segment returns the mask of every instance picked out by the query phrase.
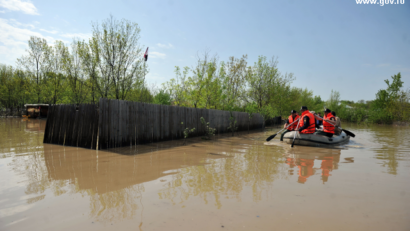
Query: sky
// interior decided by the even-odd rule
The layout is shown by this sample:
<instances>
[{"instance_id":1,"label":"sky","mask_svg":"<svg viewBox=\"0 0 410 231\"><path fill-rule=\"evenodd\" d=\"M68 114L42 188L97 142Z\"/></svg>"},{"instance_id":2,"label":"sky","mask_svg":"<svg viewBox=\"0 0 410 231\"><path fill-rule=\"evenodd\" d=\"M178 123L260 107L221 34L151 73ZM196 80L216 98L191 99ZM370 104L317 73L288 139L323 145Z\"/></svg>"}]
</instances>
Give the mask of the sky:
<instances>
[{"instance_id":1,"label":"sky","mask_svg":"<svg viewBox=\"0 0 410 231\"><path fill-rule=\"evenodd\" d=\"M239 58L243 55L248 55L248 65L253 65L259 56L278 57L278 68L281 73L293 73L296 79L291 86L310 89L324 100L328 99L332 90L338 91L344 100L372 100L379 89L386 88L385 80L401 71L404 89L410 88L410 0L394 0L396 4L373 5L367 4L357 4L355 0L332 1L326 0L295 1L291 0L264 1L196 0L154 0L80 1L0 0L0 63L16 66L16 60L26 53L28 39L32 36L44 37L51 45L56 40L61 40L68 45L75 38L88 40L91 36L92 22L101 22L111 15L118 19L125 19L138 23L141 30L140 45L149 48L149 73L146 77L148 84L158 86L174 77L175 66L184 67L193 67L197 61L196 57L206 51L217 55L220 61L226 61L232 56Z\"/></svg>"}]
</instances>

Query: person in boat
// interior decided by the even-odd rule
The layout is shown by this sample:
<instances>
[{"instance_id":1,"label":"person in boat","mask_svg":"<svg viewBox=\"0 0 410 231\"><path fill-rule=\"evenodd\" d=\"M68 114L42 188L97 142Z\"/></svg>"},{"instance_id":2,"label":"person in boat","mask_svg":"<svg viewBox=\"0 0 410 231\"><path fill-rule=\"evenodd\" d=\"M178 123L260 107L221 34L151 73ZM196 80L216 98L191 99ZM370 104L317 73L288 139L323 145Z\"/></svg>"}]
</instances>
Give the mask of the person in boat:
<instances>
[{"instance_id":1,"label":"person in boat","mask_svg":"<svg viewBox=\"0 0 410 231\"><path fill-rule=\"evenodd\" d=\"M314 111L310 111L310 113L312 113L314 115L315 119L315 128L317 129L321 129L320 125L321 121L317 120L316 121L316 117L318 114Z\"/></svg>"},{"instance_id":2,"label":"person in boat","mask_svg":"<svg viewBox=\"0 0 410 231\"><path fill-rule=\"evenodd\" d=\"M297 123L292 124L295 121L299 118L299 116L296 111L297 110L293 110L292 109L291 114L288 118L284 126L285 129L289 124L291 124L293 125L291 125L286 129L289 131L293 131L297 127Z\"/></svg>"},{"instance_id":3,"label":"person in boat","mask_svg":"<svg viewBox=\"0 0 410 231\"><path fill-rule=\"evenodd\" d=\"M340 118L336 116L336 112L333 111L331 112L333 116L334 116L336 120L335 135L340 135L342 131L340 128L341 128L341 122Z\"/></svg>"},{"instance_id":4,"label":"person in boat","mask_svg":"<svg viewBox=\"0 0 410 231\"><path fill-rule=\"evenodd\" d=\"M281 137L281 141L283 141L283 137L287 132L294 131L296 128L298 123L297 122L293 123L295 121L298 119L299 119L299 115L298 115L296 110L292 110L291 113L291 114L288 118L284 126L285 129L288 125L290 125L285 132L282 133Z\"/></svg>"},{"instance_id":5,"label":"person in boat","mask_svg":"<svg viewBox=\"0 0 410 231\"><path fill-rule=\"evenodd\" d=\"M320 125L323 125L322 121L318 120L317 121L317 126L320 127ZM321 119L322 117L320 112L319 112L317 114Z\"/></svg>"},{"instance_id":6,"label":"person in boat","mask_svg":"<svg viewBox=\"0 0 410 231\"><path fill-rule=\"evenodd\" d=\"M324 116L323 118L316 116L314 117L318 120L324 121L323 122L323 131L319 131L315 134L324 135L332 138L335 133L334 129L335 131L336 120L334 116L332 114L330 109L326 109L324 112Z\"/></svg>"},{"instance_id":7,"label":"person in boat","mask_svg":"<svg viewBox=\"0 0 410 231\"><path fill-rule=\"evenodd\" d=\"M302 106L301 109L301 117L298 124L298 129L299 133L304 134L312 134L316 131L315 126L315 116L308 110L307 106Z\"/></svg>"}]
</instances>

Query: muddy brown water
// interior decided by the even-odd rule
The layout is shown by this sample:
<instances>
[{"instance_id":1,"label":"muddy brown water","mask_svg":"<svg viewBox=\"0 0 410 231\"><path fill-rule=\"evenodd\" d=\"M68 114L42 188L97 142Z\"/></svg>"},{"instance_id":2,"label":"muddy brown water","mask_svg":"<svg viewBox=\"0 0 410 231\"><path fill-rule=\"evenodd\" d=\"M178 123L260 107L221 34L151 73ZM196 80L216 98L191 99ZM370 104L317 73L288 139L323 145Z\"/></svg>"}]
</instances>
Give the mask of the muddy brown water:
<instances>
[{"instance_id":1,"label":"muddy brown water","mask_svg":"<svg viewBox=\"0 0 410 231\"><path fill-rule=\"evenodd\" d=\"M46 144L42 143L46 120L27 120L14 118L0 120L0 230L222 230L410 230L410 127L344 125L358 136L346 144L332 149L296 146L293 149L275 139L269 143L264 142L266 138L279 128L270 128L266 130L239 134L234 137L220 136L210 142L197 138L189 139L184 146L180 140L109 150L100 151Z\"/></svg>"}]
</instances>

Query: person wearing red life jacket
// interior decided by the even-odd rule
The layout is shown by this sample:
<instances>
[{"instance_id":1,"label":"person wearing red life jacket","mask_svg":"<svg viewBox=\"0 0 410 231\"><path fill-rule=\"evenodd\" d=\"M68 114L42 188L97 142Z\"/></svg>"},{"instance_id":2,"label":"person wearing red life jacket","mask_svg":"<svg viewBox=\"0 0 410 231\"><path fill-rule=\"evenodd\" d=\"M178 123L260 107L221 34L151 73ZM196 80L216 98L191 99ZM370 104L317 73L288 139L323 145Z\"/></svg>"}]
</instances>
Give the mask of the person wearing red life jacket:
<instances>
[{"instance_id":1,"label":"person wearing red life jacket","mask_svg":"<svg viewBox=\"0 0 410 231\"><path fill-rule=\"evenodd\" d=\"M316 120L320 120L323 121L323 131L317 132L317 134L322 135L328 136L329 137L333 137L333 136L335 133L335 128L336 120L334 116L332 114L330 109L326 109L324 112L324 117L322 118L315 116Z\"/></svg>"},{"instance_id":2,"label":"person wearing red life jacket","mask_svg":"<svg viewBox=\"0 0 410 231\"><path fill-rule=\"evenodd\" d=\"M292 123L295 121L299 118L299 116L296 111L297 110L293 110L292 109L291 114L288 118L284 126L285 129L288 125L290 125L287 129L288 131L292 131L296 129L297 125L297 123Z\"/></svg>"},{"instance_id":3,"label":"person wearing red life jacket","mask_svg":"<svg viewBox=\"0 0 410 231\"><path fill-rule=\"evenodd\" d=\"M294 131L296 129L298 122L296 122L295 121L299 119L299 115L297 114L296 110L292 110L291 113L291 114L288 118L284 126L285 129L288 125L290 125L285 132L282 133L281 138L280 140L283 141L283 137L287 132ZM294 121L295 123L293 123Z\"/></svg>"},{"instance_id":4,"label":"person wearing red life jacket","mask_svg":"<svg viewBox=\"0 0 410 231\"><path fill-rule=\"evenodd\" d=\"M315 118L313 114L309 112L307 106L302 106L301 109L301 117L299 121L298 129L299 133L304 134L312 134L316 131L315 124Z\"/></svg>"}]
</instances>

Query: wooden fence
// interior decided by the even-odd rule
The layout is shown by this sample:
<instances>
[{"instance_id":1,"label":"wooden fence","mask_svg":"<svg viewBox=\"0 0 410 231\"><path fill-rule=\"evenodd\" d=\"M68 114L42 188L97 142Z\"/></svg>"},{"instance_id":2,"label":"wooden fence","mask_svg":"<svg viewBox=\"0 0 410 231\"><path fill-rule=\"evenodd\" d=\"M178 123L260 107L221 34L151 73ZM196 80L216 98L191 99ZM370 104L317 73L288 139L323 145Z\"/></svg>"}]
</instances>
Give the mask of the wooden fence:
<instances>
[{"instance_id":1,"label":"wooden fence","mask_svg":"<svg viewBox=\"0 0 410 231\"><path fill-rule=\"evenodd\" d=\"M97 145L98 125L98 113L97 106L93 104L82 104L77 107L74 105L54 105L49 108L43 143L59 144L62 145L96 149Z\"/></svg>"},{"instance_id":2,"label":"wooden fence","mask_svg":"<svg viewBox=\"0 0 410 231\"><path fill-rule=\"evenodd\" d=\"M58 105L50 107L44 137L44 143L49 143L95 149L95 148L102 149L113 148L183 138L183 132L185 128L196 129L189 137L205 135L205 127L201 122L200 118L203 117L206 122L210 122L210 127L216 128L216 134L230 132L228 129L229 125L230 112L220 110L191 108L143 103L118 100L111 100L101 98L97 109L97 105L79 105L78 111L74 105ZM248 113L242 112L232 112L232 116L236 119L237 123L238 131L243 131L262 128L263 124L263 117L258 114L254 114L250 121Z\"/></svg>"}]
</instances>

